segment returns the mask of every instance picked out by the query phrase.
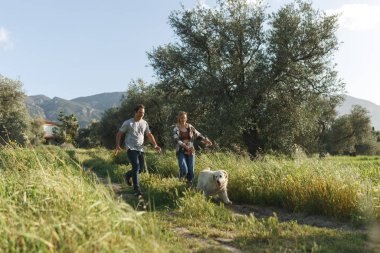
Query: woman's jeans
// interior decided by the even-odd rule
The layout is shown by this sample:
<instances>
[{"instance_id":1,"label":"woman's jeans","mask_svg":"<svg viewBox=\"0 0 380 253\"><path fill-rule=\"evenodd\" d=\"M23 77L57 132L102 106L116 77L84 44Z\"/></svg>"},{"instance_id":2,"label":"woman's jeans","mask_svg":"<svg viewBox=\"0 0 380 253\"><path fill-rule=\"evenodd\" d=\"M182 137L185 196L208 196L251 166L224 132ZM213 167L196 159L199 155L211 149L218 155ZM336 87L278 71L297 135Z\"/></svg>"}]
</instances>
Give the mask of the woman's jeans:
<instances>
[{"instance_id":1,"label":"woman's jeans","mask_svg":"<svg viewBox=\"0 0 380 253\"><path fill-rule=\"evenodd\" d=\"M183 152L185 151L179 150L177 153L178 162L180 171L179 172L179 177L181 178L186 177L188 182L193 182L194 176L194 164L195 158L194 154L192 155L188 155Z\"/></svg>"},{"instance_id":2,"label":"woman's jeans","mask_svg":"<svg viewBox=\"0 0 380 253\"><path fill-rule=\"evenodd\" d=\"M140 191L139 181L138 178L138 174L145 168L144 153L144 152L128 149L127 154L129 160L132 166L132 169L125 174L128 178L132 177L133 186L135 191Z\"/></svg>"}]
</instances>

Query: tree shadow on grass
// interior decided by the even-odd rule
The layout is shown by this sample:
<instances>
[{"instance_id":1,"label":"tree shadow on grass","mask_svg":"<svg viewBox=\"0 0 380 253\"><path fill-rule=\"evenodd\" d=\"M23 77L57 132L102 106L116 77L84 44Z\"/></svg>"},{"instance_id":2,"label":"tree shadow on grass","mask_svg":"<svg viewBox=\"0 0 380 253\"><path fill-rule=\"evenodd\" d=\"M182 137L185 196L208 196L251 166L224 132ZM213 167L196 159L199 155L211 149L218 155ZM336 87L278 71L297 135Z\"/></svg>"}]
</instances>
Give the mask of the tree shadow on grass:
<instances>
[{"instance_id":1,"label":"tree shadow on grass","mask_svg":"<svg viewBox=\"0 0 380 253\"><path fill-rule=\"evenodd\" d=\"M94 173L97 177L102 178L110 178L112 183L124 183L123 175L128 169L129 162L125 158L123 159L121 155L114 157L111 160L103 158L94 152L90 152L86 154L90 157L82 161L79 161L77 154L75 150L68 150L66 151L70 158L80 164L82 168L85 173Z\"/></svg>"},{"instance_id":2,"label":"tree shadow on grass","mask_svg":"<svg viewBox=\"0 0 380 253\"><path fill-rule=\"evenodd\" d=\"M139 209L142 204L141 200L134 195L134 191L132 186L128 186L123 175L130 169L130 165L113 163L95 155L88 159L82 162L84 172L89 174L93 173L98 177L99 181L111 188L117 197L121 197L124 201L137 209ZM160 210L174 207L181 192L185 191L186 187L185 184L178 186L155 187L151 187L142 180L140 175L140 183L142 190L144 203L148 205L147 210Z\"/></svg>"}]
</instances>

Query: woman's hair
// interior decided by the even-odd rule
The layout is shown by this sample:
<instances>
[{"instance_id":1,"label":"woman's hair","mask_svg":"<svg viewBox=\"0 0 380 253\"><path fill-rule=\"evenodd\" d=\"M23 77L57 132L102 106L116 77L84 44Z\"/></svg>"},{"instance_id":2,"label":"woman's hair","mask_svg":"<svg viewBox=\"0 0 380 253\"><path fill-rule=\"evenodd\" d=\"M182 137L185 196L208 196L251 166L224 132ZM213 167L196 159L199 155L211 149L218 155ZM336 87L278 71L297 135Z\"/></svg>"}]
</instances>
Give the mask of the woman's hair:
<instances>
[{"instance_id":1,"label":"woman's hair","mask_svg":"<svg viewBox=\"0 0 380 253\"><path fill-rule=\"evenodd\" d=\"M180 123L180 118L182 115L186 115L187 117L187 112L183 111L179 111L177 119L177 122Z\"/></svg>"}]
</instances>

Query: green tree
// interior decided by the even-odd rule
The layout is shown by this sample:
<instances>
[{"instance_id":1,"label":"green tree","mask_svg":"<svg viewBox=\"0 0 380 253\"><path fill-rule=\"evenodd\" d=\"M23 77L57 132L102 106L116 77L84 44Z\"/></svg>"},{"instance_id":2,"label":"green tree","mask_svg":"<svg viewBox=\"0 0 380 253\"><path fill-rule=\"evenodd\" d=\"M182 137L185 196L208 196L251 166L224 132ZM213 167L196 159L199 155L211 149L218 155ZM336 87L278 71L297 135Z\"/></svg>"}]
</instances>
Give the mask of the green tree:
<instances>
[{"instance_id":1,"label":"green tree","mask_svg":"<svg viewBox=\"0 0 380 253\"><path fill-rule=\"evenodd\" d=\"M75 115L74 114L66 115L61 111L58 116L58 120L57 127L53 128L53 133L57 142L61 144L64 143L69 143L73 144L74 141L77 135L79 127L78 121Z\"/></svg>"},{"instance_id":2,"label":"green tree","mask_svg":"<svg viewBox=\"0 0 380 253\"><path fill-rule=\"evenodd\" d=\"M374 127L373 126L372 130L374 137L378 143L379 141L380 143L380 131L376 131Z\"/></svg>"},{"instance_id":3,"label":"green tree","mask_svg":"<svg viewBox=\"0 0 380 253\"><path fill-rule=\"evenodd\" d=\"M22 145L29 143L29 128L31 120L29 116L24 102L25 98L25 94L22 90L22 84L20 81L12 80L0 75L0 146L11 141Z\"/></svg>"},{"instance_id":4,"label":"green tree","mask_svg":"<svg viewBox=\"0 0 380 253\"><path fill-rule=\"evenodd\" d=\"M329 152L335 154L353 153L354 152L360 154L372 154L376 153L378 148L378 144L376 144L376 140L372 130L370 118L366 109L358 105L354 105L352 109L350 114L341 116L335 120L331 127L329 134Z\"/></svg>"},{"instance_id":5,"label":"green tree","mask_svg":"<svg viewBox=\"0 0 380 253\"><path fill-rule=\"evenodd\" d=\"M199 5L191 10L184 9L172 12L169 18L169 22L178 38L178 42L158 47L148 54L151 64L160 80L157 86L174 104L174 108L183 108L190 113L193 122L218 142L228 145L245 145L251 154L255 154L259 148L266 150L272 149L287 152L294 143L310 145L310 149L317 149L320 135L320 121L326 113L324 109L334 107L343 88L343 84L339 81L331 59L338 45L335 33L337 26L337 17L327 15L313 9L311 3L299 1L284 6L278 12L267 15L265 7L250 4L244 0L218 1L217 9L210 9ZM327 103L332 106L320 106Z\"/></svg>"},{"instance_id":6,"label":"green tree","mask_svg":"<svg viewBox=\"0 0 380 253\"><path fill-rule=\"evenodd\" d=\"M79 148L93 148L101 146L100 134L99 129L100 124L96 121L93 121L88 127L79 129L75 141Z\"/></svg>"},{"instance_id":7,"label":"green tree","mask_svg":"<svg viewBox=\"0 0 380 253\"><path fill-rule=\"evenodd\" d=\"M43 124L43 120L42 118L32 119L30 126L29 136L30 144L32 144L34 146L41 145L44 141L44 131L42 126Z\"/></svg>"},{"instance_id":8,"label":"green tree","mask_svg":"<svg viewBox=\"0 0 380 253\"><path fill-rule=\"evenodd\" d=\"M169 127L170 122L169 118L172 111L168 105L168 100L166 100L161 91L153 85L147 85L143 80L139 79L137 81L133 81L127 86L129 87L125 95L122 99L121 104L119 108L112 108L106 111L99 123L99 136L103 145L108 148L115 148L115 136L122 123L126 120L134 116L134 109L137 104L143 104L146 108L146 114L144 118L148 121L151 130L154 134L157 141L161 146L165 146L165 143L168 143Z\"/></svg>"}]
</instances>

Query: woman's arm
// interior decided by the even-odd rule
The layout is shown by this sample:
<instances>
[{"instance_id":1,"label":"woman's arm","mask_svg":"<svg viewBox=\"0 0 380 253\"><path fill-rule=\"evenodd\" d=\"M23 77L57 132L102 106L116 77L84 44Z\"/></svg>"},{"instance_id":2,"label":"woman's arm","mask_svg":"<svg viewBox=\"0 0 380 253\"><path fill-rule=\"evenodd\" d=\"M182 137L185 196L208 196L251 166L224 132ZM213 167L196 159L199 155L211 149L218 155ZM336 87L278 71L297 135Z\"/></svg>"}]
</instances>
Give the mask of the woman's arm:
<instances>
[{"instance_id":1,"label":"woman's arm","mask_svg":"<svg viewBox=\"0 0 380 253\"><path fill-rule=\"evenodd\" d=\"M208 145L212 145L212 143L208 138L204 136L191 125L190 126L190 130L193 131L193 136L198 139L202 141L202 143L203 143L208 146Z\"/></svg>"},{"instance_id":2,"label":"woman's arm","mask_svg":"<svg viewBox=\"0 0 380 253\"><path fill-rule=\"evenodd\" d=\"M180 140L179 132L179 128L177 127L176 126L173 130L173 137L177 144L182 147L186 144Z\"/></svg>"}]
</instances>

